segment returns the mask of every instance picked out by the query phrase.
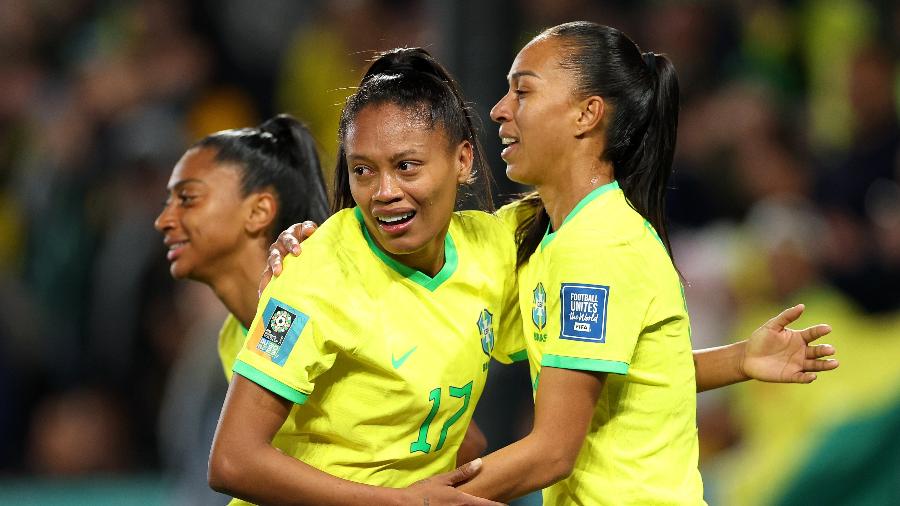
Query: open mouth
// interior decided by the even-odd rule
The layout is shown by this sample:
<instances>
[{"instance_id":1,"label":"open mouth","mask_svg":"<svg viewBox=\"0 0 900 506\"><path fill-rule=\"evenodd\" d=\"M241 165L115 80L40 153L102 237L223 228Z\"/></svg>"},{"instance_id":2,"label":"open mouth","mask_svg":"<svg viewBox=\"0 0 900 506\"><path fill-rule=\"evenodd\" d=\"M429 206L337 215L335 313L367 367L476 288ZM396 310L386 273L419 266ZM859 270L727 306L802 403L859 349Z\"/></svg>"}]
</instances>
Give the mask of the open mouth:
<instances>
[{"instance_id":1,"label":"open mouth","mask_svg":"<svg viewBox=\"0 0 900 506\"><path fill-rule=\"evenodd\" d=\"M383 226L390 227L394 227L402 225L409 222L415 216L416 212L414 211L410 211L405 213L391 216L381 216L375 217L378 223Z\"/></svg>"},{"instance_id":2,"label":"open mouth","mask_svg":"<svg viewBox=\"0 0 900 506\"><path fill-rule=\"evenodd\" d=\"M519 142L518 138L510 137L501 137L501 144L505 146L509 146L515 144Z\"/></svg>"},{"instance_id":3,"label":"open mouth","mask_svg":"<svg viewBox=\"0 0 900 506\"><path fill-rule=\"evenodd\" d=\"M180 241L178 242L174 242L168 245L167 258L170 261L174 261L180 253L182 249L189 241Z\"/></svg>"}]
</instances>

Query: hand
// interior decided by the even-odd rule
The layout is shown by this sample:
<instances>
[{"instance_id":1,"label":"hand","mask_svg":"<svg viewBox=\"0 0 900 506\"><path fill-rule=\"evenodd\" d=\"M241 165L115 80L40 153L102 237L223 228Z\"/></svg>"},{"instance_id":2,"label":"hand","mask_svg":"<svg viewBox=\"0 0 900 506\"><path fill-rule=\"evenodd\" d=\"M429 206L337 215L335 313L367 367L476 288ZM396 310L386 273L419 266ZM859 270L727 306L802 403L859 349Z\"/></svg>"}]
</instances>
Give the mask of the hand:
<instances>
[{"instance_id":1,"label":"hand","mask_svg":"<svg viewBox=\"0 0 900 506\"><path fill-rule=\"evenodd\" d=\"M481 468L482 463L481 459L476 459L452 471L434 476L420 481L402 490L403 496L401 504L406 504L418 506L462 505L479 506L500 506L500 503L466 494L453 487L464 483L477 475Z\"/></svg>"},{"instance_id":2,"label":"hand","mask_svg":"<svg viewBox=\"0 0 900 506\"><path fill-rule=\"evenodd\" d=\"M282 259L289 253L295 256L299 255L301 251L300 243L312 235L317 228L317 224L310 221L306 221L292 225L278 235L275 242L270 246L268 251L267 266L262 275L258 290L258 297L271 280L274 275L276 277L282 273Z\"/></svg>"},{"instance_id":3,"label":"hand","mask_svg":"<svg viewBox=\"0 0 900 506\"><path fill-rule=\"evenodd\" d=\"M834 347L828 344L810 345L811 342L831 332L831 327L823 324L813 326L799 331L785 328L800 316L805 308L802 303L784 311L753 332L746 344L741 362L741 372L749 378L767 382L786 383L810 383L816 379L816 372L832 370L838 367L839 363L836 359L818 360L836 353Z\"/></svg>"}]
</instances>

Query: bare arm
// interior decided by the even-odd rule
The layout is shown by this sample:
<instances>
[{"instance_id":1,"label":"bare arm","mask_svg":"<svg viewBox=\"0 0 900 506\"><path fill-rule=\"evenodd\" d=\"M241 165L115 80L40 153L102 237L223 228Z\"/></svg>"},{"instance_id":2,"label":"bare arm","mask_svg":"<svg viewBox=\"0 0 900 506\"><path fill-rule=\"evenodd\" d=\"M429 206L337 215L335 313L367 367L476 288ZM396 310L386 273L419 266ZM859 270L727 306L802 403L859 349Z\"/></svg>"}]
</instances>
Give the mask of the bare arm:
<instances>
[{"instance_id":1,"label":"bare arm","mask_svg":"<svg viewBox=\"0 0 900 506\"><path fill-rule=\"evenodd\" d=\"M724 346L694 351L697 391L701 392L752 379L769 382L784 383L810 383L816 379L815 373L835 369L840 364L834 359L819 360L835 353L834 347L828 344L810 345L811 342L831 332L831 327L827 325L817 325L797 331L786 327L802 315L804 308L803 304L787 309L758 328L748 340Z\"/></svg>"},{"instance_id":2,"label":"bare arm","mask_svg":"<svg viewBox=\"0 0 900 506\"><path fill-rule=\"evenodd\" d=\"M271 440L289 414L291 403L235 373L229 389L213 442L210 458L208 479L212 489L257 503L283 505L338 505L449 504L491 505L495 503L478 498L466 496L451 487L454 483L468 479L478 468L480 463L421 482L406 489L394 489L370 486L337 478L282 453L270 445Z\"/></svg>"},{"instance_id":3,"label":"bare arm","mask_svg":"<svg viewBox=\"0 0 900 506\"><path fill-rule=\"evenodd\" d=\"M474 460L482 455L487 447L487 438L477 425L473 419L466 432L464 439L457 452L457 464L463 464Z\"/></svg>"},{"instance_id":4,"label":"bare arm","mask_svg":"<svg viewBox=\"0 0 900 506\"><path fill-rule=\"evenodd\" d=\"M541 377L535 403L535 420L533 429L528 436L483 458L483 468L476 477L458 488L473 495L505 501L546 487L570 475L591 423L596 403L606 379L606 374L545 367L541 371Z\"/></svg>"}]
</instances>

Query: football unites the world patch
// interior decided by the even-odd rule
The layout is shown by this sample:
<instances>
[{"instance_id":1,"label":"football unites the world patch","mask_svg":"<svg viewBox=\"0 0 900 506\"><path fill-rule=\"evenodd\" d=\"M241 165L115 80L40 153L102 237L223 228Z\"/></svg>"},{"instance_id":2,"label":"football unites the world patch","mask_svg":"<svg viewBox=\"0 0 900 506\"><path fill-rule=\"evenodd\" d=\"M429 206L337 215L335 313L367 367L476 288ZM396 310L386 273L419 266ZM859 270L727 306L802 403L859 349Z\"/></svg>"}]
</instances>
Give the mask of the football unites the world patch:
<instances>
[{"instance_id":1,"label":"football unites the world patch","mask_svg":"<svg viewBox=\"0 0 900 506\"><path fill-rule=\"evenodd\" d=\"M265 326L261 331L254 332L254 339L248 340L248 347L271 359L275 363L283 367L299 336L309 319L307 315L276 299L271 298L264 309L262 321Z\"/></svg>"},{"instance_id":2,"label":"football unites the world patch","mask_svg":"<svg viewBox=\"0 0 900 506\"><path fill-rule=\"evenodd\" d=\"M493 316L487 309L483 309L478 319L477 323L481 338L482 350L486 355L490 356L494 348L495 341L494 332L492 324L492 320Z\"/></svg>"},{"instance_id":3,"label":"football unites the world patch","mask_svg":"<svg viewBox=\"0 0 900 506\"><path fill-rule=\"evenodd\" d=\"M605 343L606 331L606 321L609 293L609 286L572 283L562 283L560 294L561 318L561 329L560 338L578 341Z\"/></svg>"}]
</instances>

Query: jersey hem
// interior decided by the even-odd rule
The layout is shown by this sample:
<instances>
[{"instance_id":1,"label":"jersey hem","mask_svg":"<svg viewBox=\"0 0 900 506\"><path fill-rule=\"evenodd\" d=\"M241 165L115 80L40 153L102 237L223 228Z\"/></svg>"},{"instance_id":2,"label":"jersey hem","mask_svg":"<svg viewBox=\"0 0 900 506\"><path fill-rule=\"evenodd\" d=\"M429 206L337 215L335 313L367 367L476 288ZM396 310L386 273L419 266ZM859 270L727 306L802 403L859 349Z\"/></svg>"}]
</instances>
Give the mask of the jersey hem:
<instances>
[{"instance_id":1,"label":"jersey hem","mask_svg":"<svg viewBox=\"0 0 900 506\"><path fill-rule=\"evenodd\" d=\"M508 355L508 358L513 362L520 362L528 359L527 350L523 349Z\"/></svg>"},{"instance_id":2,"label":"jersey hem","mask_svg":"<svg viewBox=\"0 0 900 506\"><path fill-rule=\"evenodd\" d=\"M242 376L264 388L280 396L297 404L304 404L308 397L308 395L296 389L291 387L280 381L266 374L247 363L240 360L236 360L233 367L233 372Z\"/></svg>"},{"instance_id":3,"label":"jersey hem","mask_svg":"<svg viewBox=\"0 0 900 506\"><path fill-rule=\"evenodd\" d=\"M575 357L548 354L543 356L541 363L541 367L552 367L566 369L602 372L625 375L629 368L629 364L625 362Z\"/></svg>"}]
</instances>

